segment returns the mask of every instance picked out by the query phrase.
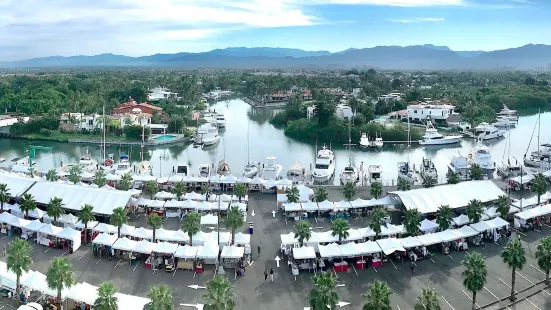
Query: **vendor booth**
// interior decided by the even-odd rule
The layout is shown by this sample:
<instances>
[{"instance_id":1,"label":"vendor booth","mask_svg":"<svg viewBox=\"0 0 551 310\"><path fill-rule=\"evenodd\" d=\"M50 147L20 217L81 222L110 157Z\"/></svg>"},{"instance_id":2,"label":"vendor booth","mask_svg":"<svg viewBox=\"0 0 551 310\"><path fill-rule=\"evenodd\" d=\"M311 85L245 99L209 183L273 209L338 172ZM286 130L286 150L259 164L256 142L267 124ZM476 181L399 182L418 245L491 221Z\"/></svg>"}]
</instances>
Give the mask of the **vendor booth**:
<instances>
[{"instance_id":1,"label":"vendor booth","mask_svg":"<svg viewBox=\"0 0 551 310\"><path fill-rule=\"evenodd\" d=\"M291 264L292 269L292 273L295 277L299 274L299 270L302 269L314 270L315 272L316 266L316 255L315 251L313 247L305 246L300 247L296 247L292 249L292 256L289 261Z\"/></svg>"},{"instance_id":2,"label":"vendor booth","mask_svg":"<svg viewBox=\"0 0 551 310\"><path fill-rule=\"evenodd\" d=\"M66 227L58 233L56 235L57 238L60 239L61 247L62 249L66 249L68 252L70 254L79 249L81 245L81 236L80 232L70 227Z\"/></svg>"},{"instance_id":3,"label":"vendor booth","mask_svg":"<svg viewBox=\"0 0 551 310\"><path fill-rule=\"evenodd\" d=\"M379 268L382 266L382 262L380 254L382 251L380 247L376 242L372 241L366 241L368 242L358 243L357 245L361 255L362 255L361 260L356 261L355 267L358 269L362 269L369 265L374 268ZM364 260L364 257L366 257L367 261Z\"/></svg>"},{"instance_id":4,"label":"vendor booth","mask_svg":"<svg viewBox=\"0 0 551 310\"><path fill-rule=\"evenodd\" d=\"M67 294L67 297L76 303L72 306L75 308L79 307L81 303L85 303L86 309L90 309L94 304L98 296L98 291L97 293L98 288L85 282L82 283L79 283L74 286L70 288Z\"/></svg>"},{"instance_id":5,"label":"vendor booth","mask_svg":"<svg viewBox=\"0 0 551 310\"><path fill-rule=\"evenodd\" d=\"M210 214L206 214L208 215L201 216L201 222L200 222L202 226L211 225L217 225L218 223L218 216L217 216Z\"/></svg>"},{"instance_id":6,"label":"vendor booth","mask_svg":"<svg viewBox=\"0 0 551 310\"><path fill-rule=\"evenodd\" d=\"M28 276L20 281L20 284L24 287L26 287L33 291L39 292L42 298L44 294L49 297L57 297L57 289L50 289L47 284L46 277L45 275L37 271L30 271ZM69 290L65 288L61 292L61 297L62 301L66 299Z\"/></svg>"},{"instance_id":7,"label":"vendor booth","mask_svg":"<svg viewBox=\"0 0 551 310\"><path fill-rule=\"evenodd\" d=\"M180 269L189 270L194 270L197 254L199 247L186 245L178 247L176 252L174 255L177 259L176 268Z\"/></svg>"},{"instance_id":8,"label":"vendor booth","mask_svg":"<svg viewBox=\"0 0 551 310\"><path fill-rule=\"evenodd\" d=\"M376 241L379 246L384 254L383 259L383 263L387 261L388 258L392 258L399 262L403 262L403 261L407 254L399 239L393 238L388 238L384 239L380 239Z\"/></svg>"},{"instance_id":9,"label":"vendor booth","mask_svg":"<svg viewBox=\"0 0 551 310\"><path fill-rule=\"evenodd\" d=\"M326 266L333 267L335 272L342 271L348 271L348 264L342 260L342 254L339 247L336 243L332 243L325 246L323 245L318 245L319 253L322 259L317 263L321 270L325 270ZM337 258L341 258L341 262L345 263L347 264L341 264L337 265L338 263L332 260Z\"/></svg>"},{"instance_id":10,"label":"vendor booth","mask_svg":"<svg viewBox=\"0 0 551 310\"><path fill-rule=\"evenodd\" d=\"M8 271L7 264L5 263L0 261L0 284L2 288L7 290L11 292L11 294L8 294L4 292L2 293L12 297L15 292L16 286L16 275L13 271L9 270ZM23 273L20 278L20 282L24 280L29 276L31 272L23 272Z\"/></svg>"},{"instance_id":11,"label":"vendor booth","mask_svg":"<svg viewBox=\"0 0 551 310\"><path fill-rule=\"evenodd\" d=\"M434 222L427 219L424 219L424 220L420 222L420 231L422 231L424 233L434 233L439 227L439 225Z\"/></svg>"},{"instance_id":12,"label":"vendor booth","mask_svg":"<svg viewBox=\"0 0 551 310\"><path fill-rule=\"evenodd\" d=\"M26 240L36 237L36 233L46 224L44 224L38 220L33 220L27 225L25 227L26 234L22 234L22 238Z\"/></svg>"},{"instance_id":13,"label":"vendor booth","mask_svg":"<svg viewBox=\"0 0 551 310\"><path fill-rule=\"evenodd\" d=\"M121 237L123 238L119 238L113 243L112 248L116 251L118 251L118 253L121 258L121 259L128 260L130 265L134 264L137 258L135 254L133 253L136 247L137 243L136 241L129 239L125 237ZM116 256L117 252L115 252Z\"/></svg>"},{"instance_id":14,"label":"vendor booth","mask_svg":"<svg viewBox=\"0 0 551 310\"><path fill-rule=\"evenodd\" d=\"M153 268L151 269L155 270L163 268L168 272L173 272L175 269L175 257L174 255L177 250L178 246L179 245L171 243L163 242L159 242L154 244L154 245L151 257L152 257Z\"/></svg>"},{"instance_id":15,"label":"vendor booth","mask_svg":"<svg viewBox=\"0 0 551 310\"><path fill-rule=\"evenodd\" d=\"M135 227L130 225L124 224L123 224L120 229L120 235L121 237L126 236L131 236L135 229Z\"/></svg>"},{"instance_id":16,"label":"vendor booth","mask_svg":"<svg viewBox=\"0 0 551 310\"><path fill-rule=\"evenodd\" d=\"M231 233L229 232L221 232L219 233L215 231L211 233L210 234L209 241L207 242L216 244L217 242L221 246L229 245L231 240Z\"/></svg>"},{"instance_id":17,"label":"vendor booth","mask_svg":"<svg viewBox=\"0 0 551 310\"><path fill-rule=\"evenodd\" d=\"M221 253L222 265L225 268L234 268L236 269L245 268L243 259L244 255L244 248L235 246L224 246Z\"/></svg>"},{"instance_id":18,"label":"vendor booth","mask_svg":"<svg viewBox=\"0 0 551 310\"><path fill-rule=\"evenodd\" d=\"M118 237L104 232L98 235L92 240L93 246L93 252L95 257L99 256L100 257L109 257L110 260L115 255L114 250L111 246L117 241Z\"/></svg>"},{"instance_id":19,"label":"vendor booth","mask_svg":"<svg viewBox=\"0 0 551 310\"><path fill-rule=\"evenodd\" d=\"M192 236L192 239L193 245L198 246L206 245L205 244L210 238L210 233L206 233L201 231ZM216 243L216 242L217 241L213 242Z\"/></svg>"},{"instance_id":20,"label":"vendor booth","mask_svg":"<svg viewBox=\"0 0 551 310\"><path fill-rule=\"evenodd\" d=\"M171 232L167 240L169 242L177 243L181 245L182 245L185 243L189 242L189 235L181 230L177 230L175 231L171 231Z\"/></svg>"},{"instance_id":21,"label":"vendor booth","mask_svg":"<svg viewBox=\"0 0 551 310\"><path fill-rule=\"evenodd\" d=\"M8 224L8 228L11 228L8 232L8 236L13 235L21 235L24 240L28 239L29 237L25 228L25 227L31 223L31 221L17 217L13 217Z\"/></svg>"},{"instance_id":22,"label":"vendor booth","mask_svg":"<svg viewBox=\"0 0 551 310\"><path fill-rule=\"evenodd\" d=\"M11 214L7 212L4 212L0 214L1 233L4 234L8 234L8 231L11 229L8 229L8 224L16 217Z\"/></svg>"},{"instance_id":23,"label":"vendor booth","mask_svg":"<svg viewBox=\"0 0 551 310\"><path fill-rule=\"evenodd\" d=\"M71 214L65 214L58 218L57 222L61 223L65 226L63 227L70 227L74 228L75 226L79 221L78 217L75 216Z\"/></svg>"},{"instance_id":24,"label":"vendor booth","mask_svg":"<svg viewBox=\"0 0 551 310\"><path fill-rule=\"evenodd\" d=\"M37 234L38 242L39 244L44 245L50 247L58 248L58 245L56 236L59 232L63 230L63 228L55 226L51 224L46 224L39 230Z\"/></svg>"},{"instance_id":25,"label":"vendor booth","mask_svg":"<svg viewBox=\"0 0 551 310\"><path fill-rule=\"evenodd\" d=\"M139 241L140 240L152 240L152 236L153 234L152 230L146 229L144 227L141 227L137 228L129 234L132 237Z\"/></svg>"},{"instance_id":26,"label":"vendor booth","mask_svg":"<svg viewBox=\"0 0 551 310\"><path fill-rule=\"evenodd\" d=\"M206 244L198 247L197 256L197 258L201 260L203 262L200 264L198 264L198 268L202 268L202 263L207 264L216 264L220 250L218 245L216 243L210 243L210 242Z\"/></svg>"},{"instance_id":27,"label":"vendor booth","mask_svg":"<svg viewBox=\"0 0 551 310\"><path fill-rule=\"evenodd\" d=\"M520 230L525 231L541 226L543 222L549 222L549 217L551 213L551 205L541 205L515 214L514 219L514 227Z\"/></svg>"}]
</instances>

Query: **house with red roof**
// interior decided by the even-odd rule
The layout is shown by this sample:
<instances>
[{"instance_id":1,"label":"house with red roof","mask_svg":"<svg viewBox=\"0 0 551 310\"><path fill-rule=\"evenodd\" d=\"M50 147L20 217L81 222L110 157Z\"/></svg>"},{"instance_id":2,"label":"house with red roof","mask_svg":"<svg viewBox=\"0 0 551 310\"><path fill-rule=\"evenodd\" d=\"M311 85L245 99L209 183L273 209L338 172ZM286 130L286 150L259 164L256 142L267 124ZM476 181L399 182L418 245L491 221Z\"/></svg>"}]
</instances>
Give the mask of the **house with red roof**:
<instances>
[{"instance_id":1,"label":"house with red roof","mask_svg":"<svg viewBox=\"0 0 551 310\"><path fill-rule=\"evenodd\" d=\"M116 115L120 115L130 113L143 113L152 115L157 114L163 114L163 108L146 103L137 103L134 99L130 98L129 102L122 103L117 107L114 108L112 114Z\"/></svg>"}]
</instances>

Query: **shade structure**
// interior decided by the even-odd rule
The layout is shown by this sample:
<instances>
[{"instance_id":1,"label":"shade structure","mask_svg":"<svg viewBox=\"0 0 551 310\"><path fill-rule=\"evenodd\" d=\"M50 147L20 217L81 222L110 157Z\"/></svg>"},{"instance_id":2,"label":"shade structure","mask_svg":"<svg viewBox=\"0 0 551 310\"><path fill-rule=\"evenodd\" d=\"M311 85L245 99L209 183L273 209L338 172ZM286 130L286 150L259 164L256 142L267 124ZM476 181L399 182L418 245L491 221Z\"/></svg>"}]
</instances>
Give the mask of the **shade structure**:
<instances>
[{"instance_id":1,"label":"shade structure","mask_svg":"<svg viewBox=\"0 0 551 310\"><path fill-rule=\"evenodd\" d=\"M198 211L209 211L218 208L213 208L213 207L212 203L204 201L200 201L195 205L195 209Z\"/></svg>"},{"instance_id":2,"label":"shade structure","mask_svg":"<svg viewBox=\"0 0 551 310\"><path fill-rule=\"evenodd\" d=\"M152 200L148 205L148 207L153 208L158 208L156 209L162 208L164 207L165 201L161 200Z\"/></svg>"},{"instance_id":3,"label":"shade structure","mask_svg":"<svg viewBox=\"0 0 551 310\"><path fill-rule=\"evenodd\" d=\"M7 212L4 212L0 214L0 223L4 223L6 224L13 220L15 218L16 218L15 216Z\"/></svg>"},{"instance_id":4,"label":"shade structure","mask_svg":"<svg viewBox=\"0 0 551 310\"><path fill-rule=\"evenodd\" d=\"M13 217L8 224L8 225L20 228L22 228L30 224L32 222L29 220L24 219L17 217Z\"/></svg>"},{"instance_id":5,"label":"shade structure","mask_svg":"<svg viewBox=\"0 0 551 310\"><path fill-rule=\"evenodd\" d=\"M344 244L338 246L342 257L355 257L361 255L362 255L362 253L358 245L352 242Z\"/></svg>"},{"instance_id":6,"label":"shade structure","mask_svg":"<svg viewBox=\"0 0 551 310\"><path fill-rule=\"evenodd\" d=\"M407 249L417 247L424 245L422 241L419 238L410 236L406 238L398 239L401 244L402 244L403 248Z\"/></svg>"},{"instance_id":7,"label":"shade structure","mask_svg":"<svg viewBox=\"0 0 551 310\"><path fill-rule=\"evenodd\" d=\"M112 225L103 223L100 223L91 230L95 232L105 233L109 233L109 234L117 232L117 227L116 227Z\"/></svg>"},{"instance_id":8,"label":"shade structure","mask_svg":"<svg viewBox=\"0 0 551 310\"><path fill-rule=\"evenodd\" d=\"M498 216L497 209L496 207L492 207L484 209L483 213L489 217L489 218L493 218L497 216Z\"/></svg>"},{"instance_id":9,"label":"shade structure","mask_svg":"<svg viewBox=\"0 0 551 310\"><path fill-rule=\"evenodd\" d=\"M56 236L63 228L55 226L54 226L51 224L45 224L39 231L39 233L42 234L52 236Z\"/></svg>"},{"instance_id":10,"label":"shade structure","mask_svg":"<svg viewBox=\"0 0 551 310\"><path fill-rule=\"evenodd\" d=\"M148 206L152 201L153 200L142 198L144 197L141 197L132 203L135 205L140 206Z\"/></svg>"},{"instance_id":11,"label":"shade structure","mask_svg":"<svg viewBox=\"0 0 551 310\"><path fill-rule=\"evenodd\" d=\"M155 230L155 236L156 240L161 240L165 241L169 240L173 233L173 231L165 230L164 228L160 228Z\"/></svg>"},{"instance_id":12,"label":"shade structure","mask_svg":"<svg viewBox=\"0 0 551 310\"><path fill-rule=\"evenodd\" d=\"M461 214L461 215L452 219L456 226L460 226L468 224L470 221L470 220L467 215L463 214Z\"/></svg>"},{"instance_id":13,"label":"shade structure","mask_svg":"<svg viewBox=\"0 0 551 310\"><path fill-rule=\"evenodd\" d=\"M295 259L312 259L316 258L316 254L314 248L312 247L306 246L302 247L293 248L292 250L293 256Z\"/></svg>"},{"instance_id":14,"label":"shade structure","mask_svg":"<svg viewBox=\"0 0 551 310\"><path fill-rule=\"evenodd\" d=\"M58 222L71 225L75 225L79 220L79 218L71 214L63 214L58 220Z\"/></svg>"},{"instance_id":15,"label":"shade structure","mask_svg":"<svg viewBox=\"0 0 551 310\"><path fill-rule=\"evenodd\" d=\"M219 232L221 233L216 232L212 232L208 241L210 243L216 244L218 242L219 245L222 246L227 245L230 243L231 239L231 233L229 232Z\"/></svg>"},{"instance_id":16,"label":"shade structure","mask_svg":"<svg viewBox=\"0 0 551 310\"><path fill-rule=\"evenodd\" d=\"M109 246L111 246L115 243L118 238L117 236L108 234L109 233L102 233L98 235L92 241L92 243L97 244Z\"/></svg>"},{"instance_id":17,"label":"shade structure","mask_svg":"<svg viewBox=\"0 0 551 310\"><path fill-rule=\"evenodd\" d=\"M178 247L178 244L171 243L165 242L157 242L159 243L155 243L153 248L153 252L157 253L166 254L174 254L176 251Z\"/></svg>"},{"instance_id":18,"label":"shade structure","mask_svg":"<svg viewBox=\"0 0 551 310\"><path fill-rule=\"evenodd\" d=\"M306 212L315 212L319 210L318 207L317 203L313 202L309 201L311 202L302 203L301 206L302 210Z\"/></svg>"},{"instance_id":19,"label":"shade structure","mask_svg":"<svg viewBox=\"0 0 551 310\"><path fill-rule=\"evenodd\" d=\"M196 200L200 200L202 199L202 195L198 193L194 192L189 193L185 194L185 198L187 199Z\"/></svg>"},{"instance_id":20,"label":"shade structure","mask_svg":"<svg viewBox=\"0 0 551 310\"><path fill-rule=\"evenodd\" d=\"M318 202L318 207L320 211L331 211L335 209L335 205L331 202L327 200L325 200L321 202Z\"/></svg>"},{"instance_id":21,"label":"shade structure","mask_svg":"<svg viewBox=\"0 0 551 310\"><path fill-rule=\"evenodd\" d=\"M405 250L399 240L395 238L387 238L385 239L380 239L376 241L379 246L383 252L387 255L389 255L395 252L396 251L405 251Z\"/></svg>"},{"instance_id":22,"label":"shade structure","mask_svg":"<svg viewBox=\"0 0 551 310\"><path fill-rule=\"evenodd\" d=\"M350 202L342 200L338 202L336 202L334 203L335 207L336 210L341 211L345 211L351 208L351 206Z\"/></svg>"},{"instance_id":23,"label":"shade structure","mask_svg":"<svg viewBox=\"0 0 551 310\"><path fill-rule=\"evenodd\" d=\"M491 227L486 221L480 221L480 222L472 224L469 226L478 232L484 232L492 229L492 225Z\"/></svg>"},{"instance_id":24,"label":"shade structure","mask_svg":"<svg viewBox=\"0 0 551 310\"><path fill-rule=\"evenodd\" d=\"M240 177L237 179L237 183L240 184L248 184L252 182L252 179L250 178L245 177L243 176L244 177Z\"/></svg>"},{"instance_id":25,"label":"shade structure","mask_svg":"<svg viewBox=\"0 0 551 310\"><path fill-rule=\"evenodd\" d=\"M176 195L173 194L165 191L163 191L156 193L154 196L155 199L171 199L176 198Z\"/></svg>"},{"instance_id":26,"label":"shade structure","mask_svg":"<svg viewBox=\"0 0 551 310\"><path fill-rule=\"evenodd\" d=\"M265 181L258 176L256 176L251 180L250 184L255 185L262 185L264 182Z\"/></svg>"},{"instance_id":27,"label":"shade structure","mask_svg":"<svg viewBox=\"0 0 551 310\"><path fill-rule=\"evenodd\" d=\"M285 212L296 212L301 211L301 205L293 202L294 203L286 203L282 204L282 206Z\"/></svg>"},{"instance_id":28,"label":"shade structure","mask_svg":"<svg viewBox=\"0 0 551 310\"><path fill-rule=\"evenodd\" d=\"M186 233L181 230L175 230L177 231L172 231L172 232L167 240L167 241L174 242L187 242L189 241L189 237L187 233Z\"/></svg>"},{"instance_id":29,"label":"shade structure","mask_svg":"<svg viewBox=\"0 0 551 310\"><path fill-rule=\"evenodd\" d=\"M324 258L329 258L342 257L342 255L338 245L336 243L332 243L325 246L321 245L318 245L318 249L321 257Z\"/></svg>"},{"instance_id":30,"label":"shade structure","mask_svg":"<svg viewBox=\"0 0 551 310\"><path fill-rule=\"evenodd\" d=\"M184 259L192 259L196 258L199 247L195 246L183 245L185 246L179 246L175 254L175 258L176 257Z\"/></svg>"},{"instance_id":31,"label":"shade structure","mask_svg":"<svg viewBox=\"0 0 551 310\"><path fill-rule=\"evenodd\" d=\"M192 236L192 240L193 244L198 245L204 245L210 238L210 233L206 233L201 231Z\"/></svg>"},{"instance_id":32,"label":"shade structure","mask_svg":"<svg viewBox=\"0 0 551 310\"><path fill-rule=\"evenodd\" d=\"M369 227L365 227L367 228L363 228L357 229L364 238L368 238L371 237L376 236L376 233Z\"/></svg>"},{"instance_id":33,"label":"shade structure","mask_svg":"<svg viewBox=\"0 0 551 310\"><path fill-rule=\"evenodd\" d=\"M290 186L294 183L292 181L286 178L282 178L284 179L279 180L276 182L278 186Z\"/></svg>"},{"instance_id":34,"label":"shade structure","mask_svg":"<svg viewBox=\"0 0 551 310\"><path fill-rule=\"evenodd\" d=\"M93 222L88 222L86 226L87 226L87 229L92 229L99 224L97 221L91 221ZM85 226L81 221L80 221L76 223L74 227L77 229L83 230Z\"/></svg>"},{"instance_id":35,"label":"shade structure","mask_svg":"<svg viewBox=\"0 0 551 310\"><path fill-rule=\"evenodd\" d=\"M146 229L142 227L136 229L130 233L130 236L137 238L144 239L151 239L152 237L152 230Z\"/></svg>"},{"instance_id":36,"label":"shade structure","mask_svg":"<svg viewBox=\"0 0 551 310\"><path fill-rule=\"evenodd\" d=\"M237 182L237 178L236 177L232 175L227 175L229 176L224 176L220 177L220 183L223 184L235 184Z\"/></svg>"},{"instance_id":37,"label":"shade structure","mask_svg":"<svg viewBox=\"0 0 551 310\"><path fill-rule=\"evenodd\" d=\"M141 240L136 243L134 250L134 252L145 254L151 254L154 248L154 244L146 240Z\"/></svg>"},{"instance_id":38,"label":"shade structure","mask_svg":"<svg viewBox=\"0 0 551 310\"><path fill-rule=\"evenodd\" d=\"M16 286L16 274L12 271L7 269L7 264L3 262L0 262L0 284L3 286L8 288L12 290L15 290ZM20 278L20 282L30 275L29 272L23 272L23 273Z\"/></svg>"},{"instance_id":39,"label":"shade structure","mask_svg":"<svg viewBox=\"0 0 551 310\"><path fill-rule=\"evenodd\" d=\"M25 193L27 190L37 182L37 180L26 177L22 177L14 174L6 173L0 173L0 184L6 184L8 192L14 197L18 197Z\"/></svg>"},{"instance_id":40,"label":"shade structure","mask_svg":"<svg viewBox=\"0 0 551 310\"><path fill-rule=\"evenodd\" d=\"M166 177L163 177L159 178L156 180L158 184L164 184L168 182L168 178Z\"/></svg>"},{"instance_id":41,"label":"shade structure","mask_svg":"<svg viewBox=\"0 0 551 310\"><path fill-rule=\"evenodd\" d=\"M220 176L218 175L214 175L209 177L209 181L212 183L220 183Z\"/></svg>"},{"instance_id":42,"label":"shade structure","mask_svg":"<svg viewBox=\"0 0 551 310\"><path fill-rule=\"evenodd\" d=\"M302 184L296 186L300 193L308 195L314 195L314 191L313 189L306 186Z\"/></svg>"},{"instance_id":43,"label":"shade structure","mask_svg":"<svg viewBox=\"0 0 551 310\"><path fill-rule=\"evenodd\" d=\"M127 310L144 309L148 303L152 302L151 301L150 299L141 297L128 295L126 294L117 293L115 294L118 300L118 310Z\"/></svg>"},{"instance_id":44,"label":"shade structure","mask_svg":"<svg viewBox=\"0 0 551 310\"><path fill-rule=\"evenodd\" d=\"M516 214L515 213L515 217L526 220L540 216L551 214L551 205L543 205L531 209L525 210Z\"/></svg>"},{"instance_id":45,"label":"shade structure","mask_svg":"<svg viewBox=\"0 0 551 310\"><path fill-rule=\"evenodd\" d=\"M442 243L443 241L434 233L427 233L429 234L419 235L417 238L421 241L424 246L429 246L435 244Z\"/></svg>"},{"instance_id":46,"label":"shade structure","mask_svg":"<svg viewBox=\"0 0 551 310\"><path fill-rule=\"evenodd\" d=\"M208 215L201 216L201 225L217 225L218 223L218 216L215 216L211 214L206 214Z\"/></svg>"},{"instance_id":47,"label":"shade structure","mask_svg":"<svg viewBox=\"0 0 551 310\"><path fill-rule=\"evenodd\" d=\"M35 221L31 221L27 226L26 224L25 229L31 231L36 232L40 230L45 224L44 224L38 220L33 220Z\"/></svg>"},{"instance_id":48,"label":"shade structure","mask_svg":"<svg viewBox=\"0 0 551 310\"><path fill-rule=\"evenodd\" d=\"M134 250L136 247L137 241L132 240L125 237L124 237L117 239L113 245L111 246L115 249L125 251L134 251Z\"/></svg>"},{"instance_id":49,"label":"shade structure","mask_svg":"<svg viewBox=\"0 0 551 310\"><path fill-rule=\"evenodd\" d=\"M47 284L45 275L37 271L30 271L27 277L20 281L22 286L27 287L35 291L39 291L48 296L57 297L57 290L49 288ZM69 290L64 288L61 292L61 297L63 301L66 297Z\"/></svg>"},{"instance_id":50,"label":"shade structure","mask_svg":"<svg viewBox=\"0 0 551 310\"><path fill-rule=\"evenodd\" d=\"M282 245L286 245L299 244L299 241L295 238L295 234L292 232L291 232L287 234L281 234L281 243Z\"/></svg>"},{"instance_id":51,"label":"shade structure","mask_svg":"<svg viewBox=\"0 0 551 310\"><path fill-rule=\"evenodd\" d=\"M165 201L164 207L167 208L181 208L183 204L183 201L180 201L173 199L166 202Z\"/></svg>"},{"instance_id":52,"label":"shade structure","mask_svg":"<svg viewBox=\"0 0 551 310\"><path fill-rule=\"evenodd\" d=\"M420 222L420 230L424 232L433 232L440 226L434 222L427 219L424 219L424 220Z\"/></svg>"},{"instance_id":53,"label":"shade structure","mask_svg":"<svg viewBox=\"0 0 551 310\"><path fill-rule=\"evenodd\" d=\"M367 200L360 199L362 198L358 198L355 200L350 202L352 208L362 208L370 206Z\"/></svg>"},{"instance_id":54,"label":"shade structure","mask_svg":"<svg viewBox=\"0 0 551 310\"><path fill-rule=\"evenodd\" d=\"M197 202L190 199L188 199L186 200L181 202L181 208L188 209L195 209L197 204Z\"/></svg>"},{"instance_id":55,"label":"shade structure","mask_svg":"<svg viewBox=\"0 0 551 310\"><path fill-rule=\"evenodd\" d=\"M381 226L381 233L378 235L383 236L384 236L400 234L401 232L401 230L396 228L394 225L388 224L385 226Z\"/></svg>"},{"instance_id":56,"label":"shade structure","mask_svg":"<svg viewBox=\"0 0 551 310\"><path fill-rule=\"evenodd\" d=\"M361 231L358 229L350 229L348 230L349 236L344 240L349 241L355 241L360 240L364 238Z\"/></svg>"},{"instance_id":57,"label":"shade structure","mask_svg":"<svg viewBox=\"0 0 551 310\"><path fill-rule=\"evenodd\" d=\"M232 201L232 197L231 196L226 194L223 194L216 197L218 198L215 200L221 199L221 201L226 202L230 202Z\"/></svg>"},{"instance_id":58,"label":"shade structure","mask_svg":"<svg viewBox=\"0 0 551 310\"><path fill-rule=\"evenodd\" d=\"M175 183L184 181L183 180L183 176L179 175L173 175L168 178L168 182Z\"/></svg>"},{"instance_id":59,"label":"shade structure","mask_svg":"<svg viewBox=\"0 0 551 310\"><path fill-rule=\"evenodd\" d=\"M312 238L310 238L309 242L316 238L322 243L328 243L337 242L340 240L339 239L338 235L333 236L332 231L327 231L323 232L314 232L310 235L312 235Z\"/></svg>"},{"instance_id":60,"label":"shade structure","mask_svg":"<svg viewBox=\"0 0 551 310\"><path fill-rule=\"evenodd\" d=\"M76 238L78 238L80 241L81 235L82 234L78 231L70 227L66 227L58 233L56 235L57 239L58 238L69 240L72 240Z\"/></svg>"},{"instance_id":61,"label":"shade structure","mask_svg":"<svg viewBox=\"0 0 551 310\"><path fill-rule=\"evenodd\" d=\"M199 246L198 249L197 254L197 258L206 259L216 259L218 256L220 249L219 251L219 246L215 244L206 244L208 245Z\"/></svg>"},{"instance_id":62,"label":"shade structure","mask_svg":"<svg viewBox=\"0 0 551 310\"><path fill-rule=\"evenodd\" d=\"M122 226L121 224L120 233L122 235L131 235L131 234L135 229L135 227L130 225L124 224Z\"/></svg>"},{"instance_id":63,"label":"shade structure","mask_svg":"<svg viewBox=\"0 0 551 310\"><path fill-rule=\"evenodd\" d=\"M277 187L277 183L274 179L270 178L270 179L265 181L262 185L267 188Z\"/></svg>"},{"instance_id":64,"label":"shade structure","mask_svg":"<svg viewBox=\"0 0 551 310\"><path fill-rule=\"evenodd\" d=\"M382 251L380 247L376 242L372 241L368 241L363 243L358 243L357 245L361 255L366 255L371 254L383 252Z\"/></svg>"},{"instance_id":65,"label":"shade structure","mask_svg":"<svg viewBox=\"0 0 551 310\"><path fill-rule=\"evenodd\" d=\"M132 188L133 189L128 190L127 192L131 194L132 196L137 197L143 192L141 190Z\"/></svg>"},{"instance_id":66,"label":"shade structure","mask_svg":"<svg viewBox=\"0 0 551 310\"><path fill-rule=\"evenodd\" d=\"M508 222L499 217L497 217L487 221L485 222L487 223L495 229L499 229L503 227L507 227L509 224Z\"/></svg>"},{"instance_id":67,"label":"shade structure","mask_svg":"<svg viewBox=\"0 0 551 310\"><path fill-rule=\"evenodd\" d=\"M462 238L461 237L461 236L455 233L454 230L448 229L449 230L439 232L434 234L443 242L448 242Z\"/></svg>"},{"instance_id":68,"label":"shade structure","mask_svg":"<svg viewBox=\"0 0 551 310\"><path fill-rule=\"evenodd\" d=\"M464 226L462 227L454 230L454 232L464 238L466 238L474 236L480 233L478 232L471 227L469 226Z\"/></svg>"},{"instance_id":69,"label":"shade structure","mask_svg":"<svg viewBox=\"0 0 551 310\"><path fill-rule=\"evenodd\" d=\"M82 302L93 305L98 296L97 287L96 287L85 282L79 283L69 289L67 296L70 299L77 301Z\"/></svg>"},{"instance_id":70,"label":"shade structure","mask_svg":"<svg viewBox=\"0 0 551 310\"><path fill-rule=\"evenodd\" d=\"M244 247L230 246L224 246L221 253L221 258L234 258L232 259L238 258L242 258L244 255Z\"/></svg>"},{"instance_id":71,"label":"shade structure","mask_svg":"<svg viewBox=\"0 0 551 310\"><path fill-rule=\"evenodd\" d=\"M239 245L243 245L250 244L250 241L251 235L242 233L243 232L238 232L240 233L236 233L234 237L234 244Z\"/></svg>"}]
</instances>

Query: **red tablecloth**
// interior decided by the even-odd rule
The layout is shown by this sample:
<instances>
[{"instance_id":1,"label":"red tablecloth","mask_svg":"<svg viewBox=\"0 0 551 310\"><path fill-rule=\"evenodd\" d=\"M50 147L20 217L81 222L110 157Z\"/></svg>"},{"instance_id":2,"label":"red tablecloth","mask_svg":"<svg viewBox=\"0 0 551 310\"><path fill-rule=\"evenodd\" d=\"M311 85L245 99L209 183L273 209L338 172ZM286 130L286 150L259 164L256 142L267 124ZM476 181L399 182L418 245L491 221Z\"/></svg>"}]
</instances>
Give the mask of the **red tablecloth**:
<instances>
[{"instance_id":1,"label":"red tablecloth","mask_svg":"<svg viewBox=\"0 0 551 310\"><path fill-rule=\"evenodd\" d=\"M147 269L151 269L152 267L151 263L145 263L145 268Z\"/></svg>"},{"instance_id":2,"label":"red tablecloth","mask_svg":"<svg viewBox=\"0 0 551 310\"><path fill-rule=\"evenodd\" d=\"M366 263L364 262L356 262L355 264L355 268L358 269L364 269L366 267Z\"/></svg>"},{"instance_id":3,"label":"red tablecloth","mask_svg":"<svg viewBox=\"0 0 551 310\"><path fill-rule=\"evenodd\" d=\"M379 261L372 261L372 267L375 268L380 268L382 265L382 261L378 260Z\"/></svg>"},{"instance_id":4,"label":"red tablecloth","mask_svg":"<svg viewBox=\"0 0 551 310\"><path fill-rule=\"evenodd\" d=\"M344 265L336 265L334 266L334 270L337 272L344 272L348 271L348 265L346 264L342 264Z\"/></svg>"},{"instance_id":5,"label":"red tablecloth","mask_svg":"<svg viewBox=\"0 0 551 310\"><path fill-rule=\"evenodd\" d=\"M195 269L195 273L202 273L203 272L203 268L201 267L196 267Z\"/></svg>"}]
</instances>

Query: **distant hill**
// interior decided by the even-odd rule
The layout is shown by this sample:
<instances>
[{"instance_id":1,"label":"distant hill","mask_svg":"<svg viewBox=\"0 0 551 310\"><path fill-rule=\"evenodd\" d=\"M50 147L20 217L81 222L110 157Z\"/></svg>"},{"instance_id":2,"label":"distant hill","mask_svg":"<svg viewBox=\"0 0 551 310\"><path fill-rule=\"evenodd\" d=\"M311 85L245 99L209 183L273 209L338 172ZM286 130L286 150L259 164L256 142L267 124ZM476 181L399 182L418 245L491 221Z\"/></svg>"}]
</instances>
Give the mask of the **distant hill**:
<instances>
[{"instance_id":1,"label":"distant hill","mask_svg":"<svg viewBox=\"0 0 551 310\"><path fill-rule=\"evenodd\" d=\"M516 69L530 69L551 63L551 45L528 45L521 47L489 52L471 51L453 51L444 46L424 45L403 47L397 46L380 46L371 48L355 49L351 48L341 52L331 53L324 51L306 51L298 49L274 48L229 48L200 53L157 54L148 56L132 57L122 55L106 54L94 56L80 56L64 57L58 56L38 58L15 62L3 62L0 66L16 68L77 67L164 67L187 68L243 68L260 69L285 68L328 68L367 66L376 67L385 69L412 70L491 70L497 67L510 67Z\"/></svg>"}]
</instances>

